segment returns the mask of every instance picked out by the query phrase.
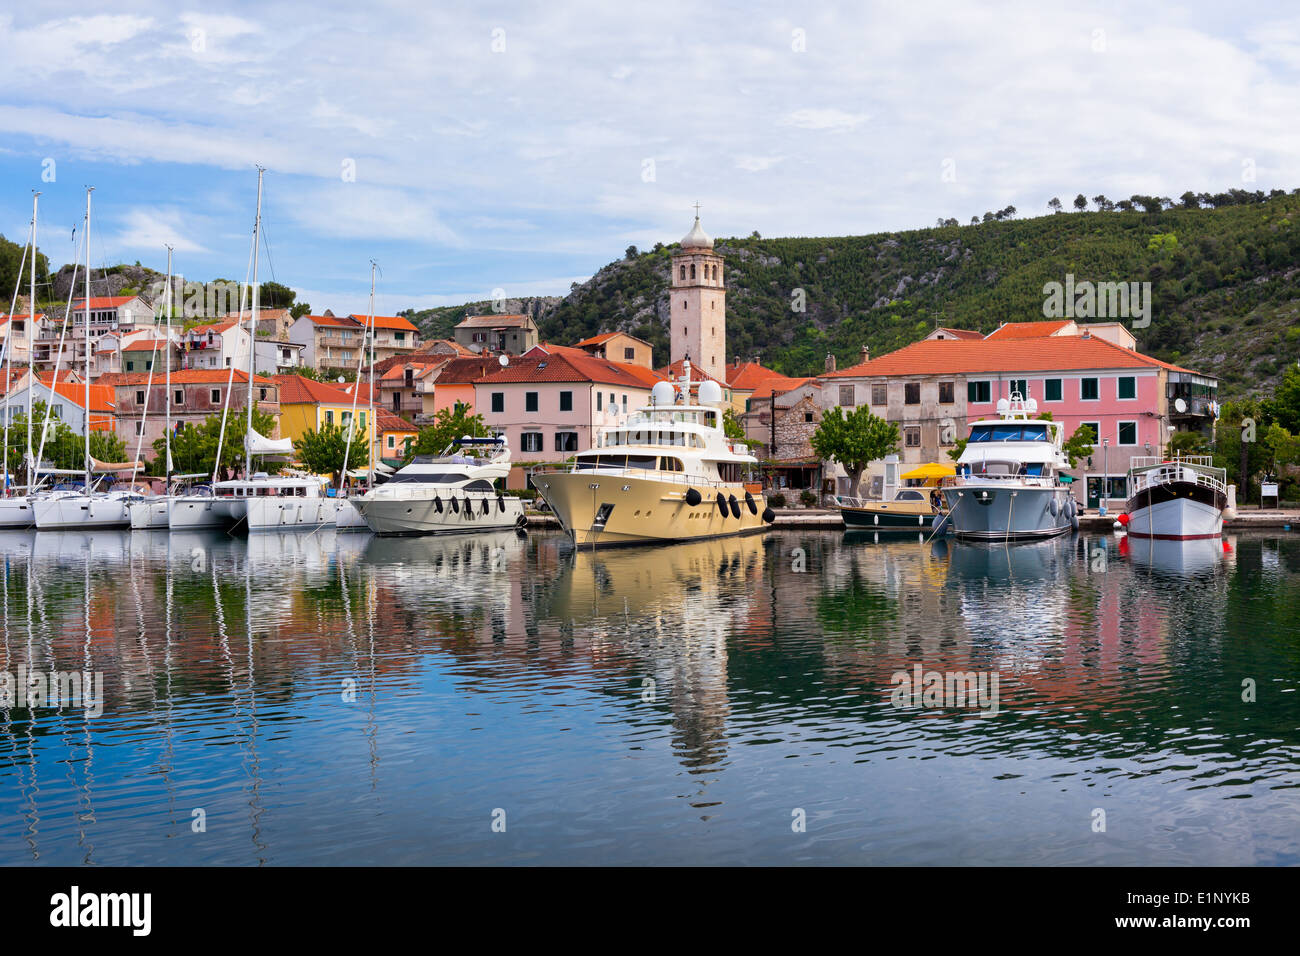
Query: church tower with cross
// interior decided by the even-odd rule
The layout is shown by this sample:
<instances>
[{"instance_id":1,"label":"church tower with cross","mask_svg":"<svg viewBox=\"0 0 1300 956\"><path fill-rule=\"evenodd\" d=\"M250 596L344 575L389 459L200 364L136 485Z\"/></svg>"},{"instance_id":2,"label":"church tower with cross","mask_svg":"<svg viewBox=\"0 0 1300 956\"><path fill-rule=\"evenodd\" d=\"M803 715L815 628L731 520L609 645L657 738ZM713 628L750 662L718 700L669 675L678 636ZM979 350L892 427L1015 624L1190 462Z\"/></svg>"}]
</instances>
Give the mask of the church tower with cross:
<instances>
[{"instance_id":1,"label":"church tower with cross","mask_svg":"<svg viewBox=\"0 0 1300 956\"><path fill-rule=\"evenodd\" d=\"M672 258L670 339L672 363L689 358L693 368L701 369L721 382L725 382L726 350L726 324L723 258L713 251L713 240L702 231L699 216L699 204L695 203L696 214L693 229L680 241L681 248Z\"/></svg>"}]
</instances>

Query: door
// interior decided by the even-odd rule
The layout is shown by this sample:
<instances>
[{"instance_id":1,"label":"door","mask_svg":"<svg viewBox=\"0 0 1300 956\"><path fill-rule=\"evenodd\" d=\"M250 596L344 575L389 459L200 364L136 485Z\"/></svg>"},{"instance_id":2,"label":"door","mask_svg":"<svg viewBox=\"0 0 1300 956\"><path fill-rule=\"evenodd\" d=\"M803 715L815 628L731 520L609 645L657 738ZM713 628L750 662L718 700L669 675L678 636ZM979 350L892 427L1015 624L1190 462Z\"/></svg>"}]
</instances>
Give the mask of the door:
<instances>
[{"instance_id":1,"label":"door","mask_svg":"<svg viewBox=\"0 0 1300 956\"><path fill-rule=\"evenodd\" d=\"M1089 475L1086 480L1087 497L1086 507L1093 510L1098 509L1103 492L1103 476Z\"/></svg>"}]
</instances>

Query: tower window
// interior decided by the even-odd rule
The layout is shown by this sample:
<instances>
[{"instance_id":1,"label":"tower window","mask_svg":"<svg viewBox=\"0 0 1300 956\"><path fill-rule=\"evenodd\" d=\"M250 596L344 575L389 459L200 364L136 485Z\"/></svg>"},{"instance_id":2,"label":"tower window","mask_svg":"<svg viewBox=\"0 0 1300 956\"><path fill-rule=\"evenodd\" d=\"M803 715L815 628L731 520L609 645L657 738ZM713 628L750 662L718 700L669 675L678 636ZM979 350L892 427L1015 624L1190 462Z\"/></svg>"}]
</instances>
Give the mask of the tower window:
<instances>
[{"instance_id":1,"label":"tower window","mask_svg":"<svg viewBox=\"0 0 1300 956\"><path fill-rule=\"evenodd\" d=\"M712 266L712 277L715 282L718 278L718 268L716 264Z\"/></svg>"},{"instance_id":2,"label":"tower window","mask_svg":"<svg viewBox=\"0 0 1300 956\"><path fill-rule=\"evenodd\" d=\"M680 279L685 280L686 278L686 266L682 265L680 268Z\"/></svg>"},{"instance_id":3,"label":"tower window","mask_svg":"<svg viewBox=\"0 0 1300 956\"><path fill-rule=\"evenodd\" d=\"M696 278L696 268L694 262L690 266L690 277L692 280Z\"/></svg>"}]
</instances>

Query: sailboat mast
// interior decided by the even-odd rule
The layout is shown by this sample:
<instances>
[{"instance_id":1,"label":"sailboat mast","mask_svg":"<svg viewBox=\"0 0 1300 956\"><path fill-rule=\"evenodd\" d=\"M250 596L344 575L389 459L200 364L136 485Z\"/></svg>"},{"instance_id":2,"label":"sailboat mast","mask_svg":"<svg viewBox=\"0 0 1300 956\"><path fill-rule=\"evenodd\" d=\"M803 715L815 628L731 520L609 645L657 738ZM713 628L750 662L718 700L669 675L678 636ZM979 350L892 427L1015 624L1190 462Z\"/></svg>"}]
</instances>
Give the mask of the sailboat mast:
<instances>
[{"instance_id":1,"label":"sailboat mast","mask_svg":"<svg viewBox=\"0 0 1300 956\"><path fill-rule=\"evenodd\" d=\"M165 338L164 348L165 378L164 481L164 492L170 494L172 465L170 444L171 428L171 408L172 396L170 374L171 321L172 301L172 265L173 247L167 244L167 275L164 290L164 307L166 311Z\"/></svg>"},{"instance_id":2,"label":"sailboat mast","mask_svg":"<svg viewBox=\"0 0 1300 956\"><path fill-rule=\"evenodd\" d=\"M15 310L21 285L22 271L26 267L29 248L34 258L35 238L35 198L34 210L29 239L29 247L24 247L8 317L8 326L0 352L0 359L5 369L5 378L3 440L3 487L0 492L3 496L8 497L9 491L9 478L8 461L12 381L12 364L14 329L16 318ZM30 412L28 418L28 427L30 436ZM29 381L28 390L30 395L32 385Z\"/></svg>"},{"instance_id":3,"label":"sailboat mast","mask_svg":"<svg viewBox=\"0 0 1300 956\"><path fill-rule=\"evenodd\" d=\"M26 326L27 332L29 363L27 398L26 459L27 493L30 494L33 488L32 424L33 414L33 397L35 380L34 345L37 319L35 289L35 271L37 260L37 220L39 192L34 192L33 201L32 236L32 261L29 279L29 314ZM7 472L7 438L6 440L6 474Z\"/></svg>"},{"instance_id":4,"label":"sailboat mast","mask_svg":"<svg viewBox=\"0 0 1300 956\"><path fill-rule=\"evenodd\" d=\"M262 198L264 167L258 167L258 182L257 205L255 220L253 252L251 325L249 335L247 422L245 440L246 458L244 476L246 480L251 476L251 446L250 442L253 426L253 387L255 340L258 322L259 304L258 260L260 229L260 217Z\"/></svg>"},{"instance_id":5,"label":"sailboat mast","mask_svg":"<svg viewBox=\"0 0 1300 956\"><path fill-rule=\"evenodd\" d=\"M368 471L367 484L369 490L374 488L374 479L375 435L378 430L375 418L374 397L375 333L375 279L377 264L371 259L372 268L370 296L369 374L368 417L366 434L368 443L367 451L368 463Z\"/></svg>"},{"instance_id":6,"label":"sailboat mast","mask_svg":"<svg viewBox=\"0 0 1300 956\"><path fill-rule=\"evenodd\" d=\"M86 259L84 318L85 377L84 388L84 446L85 492L88 496L91 491L90 422L90 309L91 287L91 196L95 187L87 187L85 225Z\"/></svg>"}]
</instances>

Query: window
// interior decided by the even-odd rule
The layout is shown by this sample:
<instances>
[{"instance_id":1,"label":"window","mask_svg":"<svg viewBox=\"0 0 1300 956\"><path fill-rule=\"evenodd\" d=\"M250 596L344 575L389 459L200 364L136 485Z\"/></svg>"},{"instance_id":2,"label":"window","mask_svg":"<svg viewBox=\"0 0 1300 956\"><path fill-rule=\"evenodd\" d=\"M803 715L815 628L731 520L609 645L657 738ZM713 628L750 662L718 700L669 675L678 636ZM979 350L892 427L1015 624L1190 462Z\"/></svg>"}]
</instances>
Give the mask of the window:
<instances>
[{"instance_id":1,"label":"window","mask_svg":"<svg viewBox=\"0 0 1300 956\"><path fill-rule=\"evenodd\" d=\"M624 361L633 361L635 357L635 351L634 347L624 347Z\"/></svg>"},{"instance_id":2,"label":"window","mask_svg":"<svg viewBox=\"0 0 1300 956\"><path fill-rule=\"evenodd\" d=\"M955 400L955 390L953 382L939 382L939 404L953 404Z\"/></svg>"},{"instance_id":3,"label":"window","mask_svg":"<svg viewBox=\"0 0 1300 956\"><path fill-rule=\"evenodd\" d=\"M135 422L135 434L140 437L143 433L143 422Z\"/></svg>"},{"instance_id":4,"label":"window","mask_svg":"<svg viewBox=\"0 0 1300 956\"><path fill-rule=\"evenodd\" d=\"M1057 402L1062 401L1062 380L1058 378L1056 379L1046 379L1044 382L1044 400L1048 402Z\"/></svg>"},{"instance_id":5,"label":"window","mask_svg":"<svg viewBox=\"0 0 1300 956\"><path fill-rule=\"evenodd\" d=\"M180 405L184 404L184 389L175 389L173 396L173 404Z\"/></svg>"},{"instance_id":6,"label":"window","mask_svg":"<svg viewBox=\"0 0 1300 956\"><path fill-rule=\"evenodd\" d=\"M1101 437L1100 424L1097 422L1081 422L1079 428L1087 428L1091 429L1094 444L1100 446Z\"/></svg>"},{"instance_id":7,"label":"window","mask_svg":"<svg viewBox=\"0 0 1300 956\"><path fill-rule=\"evenodd\" d=\"M137 406L144 405L145 401L145 390L136 390L135 395L135 402Z\"/></svg>"},{"instance_id":8,"label":"window","mask_svg":"<svg viewBox=\"0 0 1300 956\"><path fill-rule=\"evenodd\" d=\"M556 431L554 438L555 451L560 452L576 452L578 449L578 436L576 432L568 431Z\"/></svg>"},{"instance_id":9,"label":"window","mask_svg":"<svg viewBox=\"0 0 1300 956\"><path fill-rule=\"evenodd\" d=\"M571 391L561 391L559 398L559 407L560 411L565 412L572 411L573 404L572 400L573 394Z\"/></svg>"},{"instance_id":10,"label":"window","mask_svg":"<svg viewBox=\"0 0 1300 956\"><path fill-rule=\"evenodd\" d=\"M401 331L394 332L394 338L396 342L404 342L406 333Z\"/></svg>"},{"instance_id":11,"label":"window","mask_svg":"<svg viewBox=\"0 0 1300 956\"><path fill-rule=\"evenodd\" d=\"M622 395L621 409L623 414L626 415L628 411L628 397L626 393Z\"/></svg>"},{"instance_id":12,"label":"window","mask_svg":"<svg viewBox=\"0 0 1300 956\"><path fill-rule=\"evenodd\" d=\"M219 404L221 401L221 390L216 388L210 390L210 401L214 404Z\"/></svg>"},{"instance_id":13,"label":"window","mask_svg":"<svg viewBox=\"0 0 1300 956\"><path fill-rule=\"evenodd\" d=\"M1122 376L1118 378L1118 398L1122 400L1136 399L1136 379L1132 376Z\"/></svg>"},{"instance_id":14,"label":"window","mask_svg":"<svg viewBox=\"0 0 1300 956\"><path fill-rule=\"evenodd\" d=\"M804 422L809 423L813 422L814 417L812 412L804 412Z\"/></svg>"},{"instance_id":15,"label":"window","mask_svg":"<svg viewBox=\"0 0 1300 956\"><path fill-rule=\"evenodd\" d=\"M536 412L538 409L538 393L534 391L525 392L525 410L528 412Z\"/></svg>"},{"instance_id":16,"label":"window","mask_svg":"<svg viewBox=\"0 0 1300 956\"><path fill-rule=\"evenodd\" d=\"M921 399L920 395L921 391L920 383L905 383L904 392L905 404L912 405L920 404Z\"/></svg>"},{"instance_id":17,"label":"window","mask_svg":"<svg viewBox=\"0 0 1300 956\"><path fill-rule=\"evenodd\" d=\"M491 411L494 413L504 413L504 392L493 392L491 395Z\"/></svg>"},{"instance_id":18,"label":"window","mask_svg":"<svg viewBox=\"0 0 1300 956\"><path fill-rule=\"evenodd\" d=\"M1098 379L1094 377L1084 378L1080 379L1081 400L1087 401L1098 400L1099 394Z\"/></svg>"},{"instance_id":19,"label":"window","mask_svg":"<svg viewBox=\"0 0 1300 956\"><path fill-rule=\"evenodd\" d=\"M521 450L524 452L541 452L543 448L543 437L541 432L524 432L521 437Z\"/></svg>"},{"instance_id":20,"label":"window","mask_svg":"<svg viewBox=\"0 0 1300 956\"><path fill-rule=\"evenodd\" d=\"M615 393L609 393L608 399L609 411L612 413L616 412L616 398Z\"/></svg>"},{"instance_id":21,"label":"window","mask_svg":"<svg viewBox=\"0 0 1300 956\"><path fill-rule=\"evenodd\" d=\"M991 383L988 381L968 381L968 403L985 404L991 402Z\"/></svg>"},{"instance_id":22,"label":"window","mask_svg":"<svg viewBox=\"0 0 1300 956\"><path fill-rule=\"evenodd\" d=\"M126 371L130 372L134 370L134 361L129 359L126 363Z\"/></svg>"},{"instance_id":23,"label":"window","mask_svg":"<svg viewBox=\"0 0 1300 956\"><path fill-rule=\"evenodd\" d=\"M601 411L602 409L603 393L596 392L596 410Z\"/></svg>"},{"instance_id":24,"label":"window","mask_svg":"<svg viewBox=\"0 0 1300 956\"><path fill-rule=\"evenodd\" d=\"M855 390L854 386L839 386L839 405L843 407L853 407L855 404Z\"/></svg>"},{"instance_id":25,"label":"window","mask_svg":"<svg viewBox=\"0 0 1300 956\"><path fill-rule=\"evenodd\" d=\"M225 361L225 367L230 367L231 363L231 358L226 356Z\"/></svg>"},{"instance_id":26,"label":"window","mask_svg":"<svg viewBox=\"0 0 1300 956\"><path fill-rule=\"evenodd\" d=\"M331 410L325 410L325 421L327 425L332 425L334 421L334 412Z\"/></svg>"},{"instance_id":27,"label":"window","mask_svg":"<svg viewBox=\"0 0 1300 956\"><path fill-rule=\"evenodd\" d=\"M1014 379L1009 382L1008 398L1012 395L1017 394L1023 399L1029 399L1028 380L1020 379Z\"/></svg>"},{"instance_id":28,"label":"window","mask_svg":"<svg viewBox=\"0 0 1300 956\"><path fill-rule=\"evenodd\" d=\"M259 401L266 401L268 396L268 390L264 387L259 388Z\"/></svg>"},{"instance_id":29,"label":"window","mask_svg":"<svg viewBox=\"0 0 1300 956\"><path fill-rule=\"evenodd\" d=\"M685 281L686 277L686 268L684 264L680 268L680 279Z\"/></svg>"},{"instance_id":30,"label":"window","mask_svg":"<svg viewBox=\"0 0 1300 956\"><path fill-rule=\"evenodd\" d=\"M904 429L905 447L919 447L921 443L921 431L919 426L906 426Z\"/></svg>"},{"instance_id":31,"label":"window","mask_svg":"<svg viewBox=\"0 0 1300 956\"><path fill-rule=\"evenodd\" d=\"M1118 445L1125 446L1134 446L1138 444L1137 437L1137 421L1120 421L1118 424Z\"/></svg>"}]
</instances>

